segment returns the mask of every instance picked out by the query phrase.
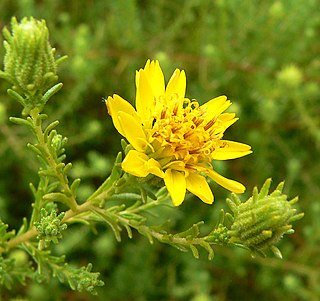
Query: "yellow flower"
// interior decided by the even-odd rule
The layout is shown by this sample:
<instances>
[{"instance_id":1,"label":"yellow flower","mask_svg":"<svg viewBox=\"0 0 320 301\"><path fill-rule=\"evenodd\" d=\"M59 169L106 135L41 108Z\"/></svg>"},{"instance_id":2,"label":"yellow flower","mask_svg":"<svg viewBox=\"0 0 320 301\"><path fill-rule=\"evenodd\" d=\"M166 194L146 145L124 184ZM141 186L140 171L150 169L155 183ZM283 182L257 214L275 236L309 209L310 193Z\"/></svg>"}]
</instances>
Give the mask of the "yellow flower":
<instances>
[{"instance_id":1,"label":"yellow flower","mask_svg":"<svg viewBox=\"0 0 320 301\"><path fill-rule=\"evenodd\" d=\"M145 177L151 174L164 179L165 184L171 196L173 204L178 207L183 201L187 190L194 194L204 202L209 204L213 203L214 198L211 190L206 180L206 175L230 191L237 193L242 193L246 190L242 184L219 175L213 168L212 161L232 159L247 155L252 152L250 146L237 142L221 140L226 129L239 119L232 113L223 113L231 104L225 95L217 97L200 106L197 101L185 98L186 82L186 76L184 71L176 69L165 88L164 76L158 61L152 61L148 60L144 68L136 72L136 109L128 102L119 96L108 97L106 104L115 126L119 133L127 139L132 148L127 154L122 163L122 170L137 177Z\"/></svg>"}]
</instances>

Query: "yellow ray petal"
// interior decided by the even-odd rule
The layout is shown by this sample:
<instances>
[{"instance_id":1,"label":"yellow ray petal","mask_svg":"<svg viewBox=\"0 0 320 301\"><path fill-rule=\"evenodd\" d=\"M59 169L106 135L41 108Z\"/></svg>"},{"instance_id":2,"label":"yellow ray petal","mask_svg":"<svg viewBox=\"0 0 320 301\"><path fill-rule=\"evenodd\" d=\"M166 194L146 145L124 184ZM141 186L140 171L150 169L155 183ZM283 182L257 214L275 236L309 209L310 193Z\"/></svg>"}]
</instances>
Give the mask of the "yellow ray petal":
<instances>
[{"instance_id":1,"label":"yellow ray petal","mask_svg":"<svg viewBox=\"0 0 320 301\"><path fill-rule=\"evenodd\" d=\"M195 173L190 173L188 177L186 179L186 187L188 191L189 191L198 197L204 202L208 204L212 204L214 200L214 198L211 190L205 178L205 177Z\"/></svg>"},{"instance_id":2,"label":"yellow ray petal","mask_svg":"<svg viewBox=\"0 0 320 301\"><path fill-rule=\"evenodd\" d=\"M165 184L172 199L172 201L175 206L179 206L184 200L185 195L186 191L186 181L185 176L183 172L175 171L176 170L167 169L164 175L164 178Z\"/></svg>"},{"instance_id":3,"label":"yellow ray petal","mask_svg":"<svg viewBox=\"0 0 320 301\"><path fill-rule=\"evenodd\" d=\"M164 173L161 169L161 164L152 158L149 158L146 154L139 152L135 150L130 150L126 156L122 163L122 169L126 172L134 175L140 177L145 177L150 173L151 173L162 178L164 177Z\"/></svg>"},{"instance_id":4,"label":"yellow ray petal","mask_svg":"<svg viewBox=\"0 0 320 301\"><path fill-rule=\"evenodd\" d=\"M252 153L251 147L248 145L241 143L232 141L224 140L219 140L220 148L218 148L213 152L211 157L215 160L226 160L233 159L245 156L251 153Z\"/></svg>"},{"instance_id":5,"label":"yellow ray petal","mask_svg":"<svg viewBox=\"0 0 320 301\"><path fill-rule=\"evenodd\" d=\"M124 134L124 135L131 145L137 150L142 152L146 149L147 143L147 139L144 131L141 124L133 117L127 113L120 111L118 114L118 118L120 125L121 128Z\"/></svg>"},{"instance_id":6,"label":"yellow ray petal","mask_svg":"<svg viewBox=\"0 0 320 301\"><path fill-rule=\"evenodd\" d=\"M152 61L148 60L144 69L145 70L145 74L148 79L150 85L154 96L157 99L165 93L165 85L164 76L158 61Z\"/></svg>"},{"instance_id":7,"label":"yellow ray petal","mask_svg":"<svg viewBox=\"0 0 320 301\"><path fill-rule=\"evenodd\" d=\"M235 117L235 113L223 113L219 115L218 120L218 121L222 122L222 126L226 129L236 122L236 121L240 119Z\"/></svg>"},{"instance_id":8,"label":"yellow ray petal","mask_svg":"<svg viewBox=\"0 0 320 301\"><path fill-rule=\"evenodd\" d=\"M130 115L139 122L140 122L140 118L138 117L137 113L134 108L130 103L119 96L115 94L111 97L109 96L106 102L106 107L107 105L108 112L111 116L115 127L119 133L123 136L125 136L124 132L123 132L118 119L118 113L121 111L126 113Z\"/></svg>"},{"instance_id":9,"label":"yellow ray petal","mask_svg":"<svg viewBox=\"0 0 320 301\"><path fill-rule=\"evenodd\" d=\"M228 190L229 190L235 193L242 193L246 190L245 186L240 183L230 179L224 177L219 174L213 170L212 169L208 169L207 172L209 177L217 183Z\"/></svg>"},{"instance_id":10,"label":"yellow ray petal","mask_svg":"<svg viewBox=\"0 0 320 301\"><path fill-rule=\"evenodd\" d=\"M223 122L227 122L234 119L236 115L235 113L223 113L219 116L219 120L221 120Z\"/></svg>"},{"instance_id":11,"label":"yellow ray petal","mask_svg":"<svg viewBox=\"0 0 320 301\"><path fill-rule=\"evenodd\" d=\"M205 116L207 120L210 120L218 116L228 108L231 104L231 103L228 99L227 101L227 97L223 95L215 98L202 105L200 108L205 110L206 111L206 115Z\"/></svg>"},{"instance_id":12,"label":"yellow ray petal","mask_svg":"<svg viewBox=\"0 0 320 301\"><path fill-rule=\"evenodd\" d=\"M164 178L164 173L161 169L161 166L159 162L152 158L148 160L147 165L147 169L150 173L155 175L161 178Z\"/></svg>"},{"instance_id":13,"label":"yellow ray petal","mask_svg":"<svg viewBox=\"0 0 320 301\"><path fill-rule=\"evenodd\" d=\"M186 76L184 70L180 71L179 69L176 69L170 79L166 88L166 98L169 99L174 94L178 95L179 99L183 100L185 96L186 88Z\"/></svg>"},{"instance_id":14,"label":"yellow ray petal","mask_svg":"<svg viewBox=\"0 0 320 301\"><path fill-rule=\"evenodd\" d=\"M122 169L126 172L138 177L146 177L149 173L147 166L147 161L148 163L149 158L146 154L139 152L135 150L130 150L124 159L122 163Z\"/></svg>"},{"instance_id":15,"label":"yellow ray petal","mask_svg":"<svg viewBox=\"0 0 320 301\"><path fill-rule=\"evenodd\" d=\"M232 125L238 120L240 119L238 118L234 118L234 119L227 121L223 122L222 126L226 129L225 130Z\"/></svg>"},{"instance_id":16,"label":"yellow ray petal","mask_svg":"<svg viewBox=\"0 0 320 301\"><path fill-rule=\"evenodd\" d=\"M136 94L136 106L137 112L143 122L146 120L150 120L152 116L151 115L154 110L155 106L155 96L153 92L152 88L150 84L145 70L141 69L136 75L136 81L137 85Z\"/></svg>"},{"instance_id":17,"label":"yellow ray petal","mask_svg":"<svg viewBox=\"0 0 320 301\"><path fill-rule=\"evenodd\" d=\"M140 71L136 71L136 75L135 80L136 84L136 88L138 88L139 85L140 73L141 70L145 70L145 69L149 68L150 64L150 59L148 59L146 63L144 68L139 70Z\"/></svg>"}]
</instances>

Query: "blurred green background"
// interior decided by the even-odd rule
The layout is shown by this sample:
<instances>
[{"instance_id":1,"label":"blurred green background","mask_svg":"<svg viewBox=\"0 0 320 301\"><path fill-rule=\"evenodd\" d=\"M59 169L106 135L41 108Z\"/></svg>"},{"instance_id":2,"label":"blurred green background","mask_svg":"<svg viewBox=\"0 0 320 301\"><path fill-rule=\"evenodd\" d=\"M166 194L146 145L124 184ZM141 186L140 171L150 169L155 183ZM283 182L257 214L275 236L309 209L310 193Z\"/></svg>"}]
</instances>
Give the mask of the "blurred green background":
<instances>
[{"instance_id":1,"label":"blurred green background","mask_svg":"<svg viewBox=\"0 0 320 301\"><path fill-rule=\"evenodd\" d=\"M75 164L70 176L83 178L78 198L84 200L108 175L120 146L120 138L107 114L103 98L116 93L133 102L135 96L134 71L144 66L148 58L159 59L167 80L176 67L187 71L187 96L203 102L225 93L232 101L231 110L241 118L226 134L226 139L240 141L251 145L255 153L250 156L232 161L218 162L215 167L223 174L244 183L248 188L244 198L249 195L255 185L261 186L266 178L273 177L273 188L282 180L286 181L285 190L289 197L300 196L299 209L305 212L305 217L294 225L295 234L284 238L279 245L284 257L282 261L274 258L253 258L243 250L217 248L214 261L208 261L205 254L198 260L171 247L157 243L150 245L146 239L135 232L132 241L123 234L122 243L117 243L110 229L100 227L98 236L85 227L70 227L55 252L68 254L67 259L77 265L92 262L95 271L99 271L106 285L98 289L99 297L73 292L53 279L48 285L29 284L25 287L17 286L13 291L4 293L4 300L73 300L134 300L187 300L198 301L217 300L320 300L320 116L320 25L319 0L241 0L198 0L178 1L160 0L155 1L139 0L68 0L23 0L19 1L1 0L0 5L0 27L9 26L11 17L33 16L47 21L52 45L57 48L58 55L68 55L69 59L60 67L60 79L64 84L63 90L50 101L45 110L51 121L57 119L61 121L58 131L69 138L67 149L68 160ZM25 145L32 138L28 130L11 124L7 116L19 116L22 107L6 95L7 83L0 81L0 213L2 220L17 229L21 224L22 216L30 216L32 199L29 182L36 184L38 163ZM212 207L191 196L180 208L158 211L152 222L170 218L172 231L184 229L201 220L205 220L205 231L215 224L219 210L224 207L228 192L212 183L216 199ZM1 45L0 58L5 54Z\"/></svg>"}]
</instances>

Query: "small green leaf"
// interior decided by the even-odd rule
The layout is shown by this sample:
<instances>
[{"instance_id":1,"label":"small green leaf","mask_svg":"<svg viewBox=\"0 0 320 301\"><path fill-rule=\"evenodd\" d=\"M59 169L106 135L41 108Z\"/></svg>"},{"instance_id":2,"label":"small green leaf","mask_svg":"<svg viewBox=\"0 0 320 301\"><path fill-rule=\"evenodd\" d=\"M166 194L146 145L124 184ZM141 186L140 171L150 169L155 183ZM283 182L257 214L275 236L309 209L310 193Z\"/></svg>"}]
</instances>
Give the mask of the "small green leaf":
<instances>
[{"instance_id":1,"label":"small green leaf","mask_svg":"<svg viewBox=\"0 0 320 301\"><path fill-rule=\"evenodd\" d=\"M46 128L44 132L44 136L47 137L50 132L59 124L59 121L57 120L49 124Z\"/></svg>"},{"instance_id":2,"label":"small green leaf","mask_svg":"<svg viewBox=\"0 0 320 301\"><path fill-rule=\"evenodd\" d=\"M11 117L9 117L9 120L14 123L18 125L29 126L27 127L32 127L32 123L30 123L30 121L23 118Z\"/></svg>"},{"instance_id":3,"label":"small green leaf","mask_svg":"<svg viewBox=\"0 0 320 301\"><path fill-rule=\"evenodd\" d=\"M76 191L80 184L81 180L82 179L78 178L74 180L71 185L70 188L74 197L76 195Z\"/></svg>"},{"instance_id":4,"label":"small green leaf","mask_svg":"<svg viewBox=\"0 0 320 301\"><path fill-rule=\"evenodd\" d=\"M189 246L192 252L194 257L197 259L199 259L199 252L197 248L191 244Z\"/></svg>"},{"instance_id":5,"label":"small green leaf","mask_svg":"<svg viewBox=\"0 0 320 301\"><path fill-rule=\"evenodd\" d=\"M41 100L41 103L45 104L46 103L47 103L50 98L60 90L63 86L63 84L61 83L59 83L55 85L48 90L43 96Z\"/></svg>"},{"instance_id":6,"label":"small green leaf","mask_svg":"<svg viewBox=\"0 0 320 301\"><path fill-rule=\"evenodd\" d=\"M26 105L26 100L19 94L15 91L11 89L8 89L7 91L8 95L15 99L16 100L25 107Z\"/></svg>"}]
</instances>

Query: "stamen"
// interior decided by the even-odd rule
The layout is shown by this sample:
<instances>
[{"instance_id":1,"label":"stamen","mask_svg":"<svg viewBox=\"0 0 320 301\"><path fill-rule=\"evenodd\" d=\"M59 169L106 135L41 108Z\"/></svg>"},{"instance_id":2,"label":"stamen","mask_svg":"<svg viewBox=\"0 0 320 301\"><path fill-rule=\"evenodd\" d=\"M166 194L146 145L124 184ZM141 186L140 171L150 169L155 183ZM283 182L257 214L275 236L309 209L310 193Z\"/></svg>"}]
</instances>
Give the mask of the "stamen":
<instances>
[{"instance_id":1,"label":"stamen","mask_svg":"<svg viewBox=\"0 0 320 301\"><path fill-rule=\"evenodd\" d=\"M172 129L173 134L174 133L181 129L181 126L174 126Z\"/></svg>"},{"instance_id":2,"label":"stamen","mask_svg":"<svg viewBox=\"0 0 320 301\"><path fill-rule=\"evenodd\" d=\"M192 135L193 133L193 131L189 131L185 133L184 134L183 136L184 138L185 139Z\"/></svg>"},{"instance_id":3,"label":"stamen","mask_svg":"<svg viewBox=\"0 0 320 301\"><path fill-rule=\"evenodd\" d=\"M223 142L220 146L220 148L223 148L228 147L228 143L227 142Z\"/></svg>"},{"instance_id":4,"label":"stamen","mask_svg":"<svg viewBox=\"0 0 320 301\"><path fill-rule=\"evenodd\" d=\"M205 130L209 130L208 129L213 126L216 121L217 118L216 117L214 118L207 123L204 127Z\"/></svg>"},{"instance_id":5,"label":"stamen","mask_svg":"<svg viewBox=\"0 0 320 301\"><path fill-rule=\"evenodd\" d=\"M200 148L194 148L196 149L189 150L189 154L199 154L200 152L199 153Z\"/></svg>"},{"instance_id":6,"label":"stamen","mask_svg":"<svg viewBox=\"0 0 320 301\"><path fill-rule=\"evenodd\" d=\"M175 104L174 108L173 109L173 115L176 116L178 111L178 104Z\"/></svg>"},{"instance_id":7,"label":"stamen","mask_svg":"<svg viewBox=\"0 0 320 301\"><path fill-rule=\"evenodd\" d=\"M160 118L163 119L165 119L166 115L166 108L163 108L161 112Z\"/></svg>"},{"instance_id":8,"label":"stamen","mask_svg":"<svg viewBox=\"0 0 320 301\"><path fill-rule=\"evenodd\" d=\"M197 127L205 120L201 118L202 119L198 118L194 121L194 123Z\"/></svg>"}]
</instances>

